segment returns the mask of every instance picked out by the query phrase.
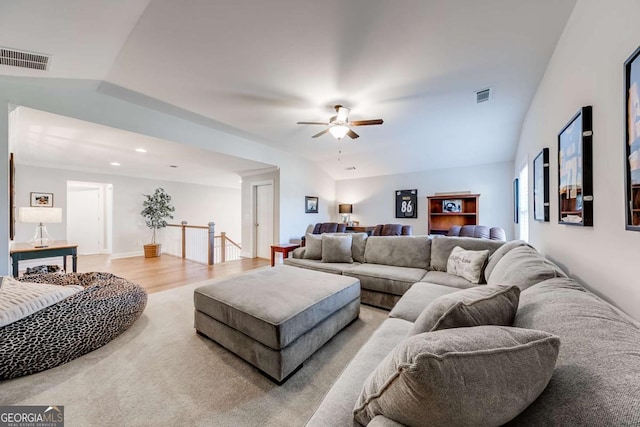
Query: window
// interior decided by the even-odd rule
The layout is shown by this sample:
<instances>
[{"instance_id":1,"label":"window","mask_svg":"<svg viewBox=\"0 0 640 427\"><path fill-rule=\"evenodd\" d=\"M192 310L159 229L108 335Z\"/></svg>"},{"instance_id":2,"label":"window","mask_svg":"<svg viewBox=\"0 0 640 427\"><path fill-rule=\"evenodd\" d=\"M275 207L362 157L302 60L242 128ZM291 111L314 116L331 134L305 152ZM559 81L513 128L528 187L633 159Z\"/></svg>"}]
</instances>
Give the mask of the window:
<instances>
[{"instance_id":1,"label":"window","mask_svg":"<svg viewBox=\"0 0 640 427\"><path fill-rule=\"evenodd\" d=\"M526 162L522 168L521 168L518 179L518 198L519 220L519 239L529 242L529 215L528 192L528 167Z\"/></svg>"}]
</instances>

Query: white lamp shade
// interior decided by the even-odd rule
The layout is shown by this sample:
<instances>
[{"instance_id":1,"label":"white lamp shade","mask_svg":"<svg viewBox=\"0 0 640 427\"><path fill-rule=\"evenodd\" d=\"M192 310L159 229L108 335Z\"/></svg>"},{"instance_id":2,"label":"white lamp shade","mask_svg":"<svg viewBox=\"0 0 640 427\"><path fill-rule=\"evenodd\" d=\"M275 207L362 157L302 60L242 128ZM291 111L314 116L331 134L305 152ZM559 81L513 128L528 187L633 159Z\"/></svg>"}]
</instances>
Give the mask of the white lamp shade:
<instances>
[{"instance_id":1,"label":"white lamp shade","mask_svg":"<svg viewBox=\"0 0 640 427\"><path fill-rule=\"evenodd\" d=\"M34 207L21 207L19 210L19 221L22 223L62 223L62 208Z\"/></svg>"},{"instance_id":2,"label":"white lamp shade","mask_svg":"<svg viewBox=\"0 0 640 427\"><path fill-rule=\"evenodd\" d=\"M349 131L349 127L348 127L344 125L337 125L329 128L330 133L336 138L339 139L343 138L347 133Z\"/></svg>"}]
</instances>

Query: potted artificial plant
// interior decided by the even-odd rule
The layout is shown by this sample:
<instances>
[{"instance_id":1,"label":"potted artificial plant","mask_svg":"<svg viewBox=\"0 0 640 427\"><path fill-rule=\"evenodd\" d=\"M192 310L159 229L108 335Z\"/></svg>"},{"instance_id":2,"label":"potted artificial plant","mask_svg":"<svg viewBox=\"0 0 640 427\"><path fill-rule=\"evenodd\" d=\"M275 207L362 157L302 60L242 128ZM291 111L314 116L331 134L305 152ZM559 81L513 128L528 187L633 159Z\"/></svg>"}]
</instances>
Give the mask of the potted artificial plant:
<instances>
[{"instance_id":1,"label":"potted artificial plant","mask_svg":"<svg viewBox=\"0 0 640 427\"><path fill-rule=\"evenodd\" d=\"M167 226L166 219L174 217L170 214L176 209L170 204L171 196L167 194L163 188L157 188L153 194L142 194L145 198L141 214L145 219L146 224L152 231L152 243L144 245L145 258L155 257L159 256L161 252L161 244L156 242L156 232L159 228L163 228Z\"/></svg>"}]
</instances>

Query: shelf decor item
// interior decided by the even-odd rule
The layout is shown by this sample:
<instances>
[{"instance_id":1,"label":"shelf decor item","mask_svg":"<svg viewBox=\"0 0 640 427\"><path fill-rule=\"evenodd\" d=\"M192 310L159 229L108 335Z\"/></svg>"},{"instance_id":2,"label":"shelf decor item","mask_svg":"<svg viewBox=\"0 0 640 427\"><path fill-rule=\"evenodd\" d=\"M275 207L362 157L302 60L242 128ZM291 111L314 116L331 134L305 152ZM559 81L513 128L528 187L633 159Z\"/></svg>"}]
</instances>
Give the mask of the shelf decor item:
<instances>
[{"instance_id":1,"label":"shelf decor item","mask_svg":"<svg viewBox=\"0 0 640 427\"><path fill-rule=\"evenodd\" d=\"M558 176L559 224L582 226L593 226L592 143L592 106L585 106L578 111L558 134Z\"/></svg>"},{"instance_id":2,"label":"shelf decor item","mask_svg":"<svg viewBox=\"0 0 640 427\"><path fill-rule=\"evenodd\" d=\"M305 196L305 213L318 213L318 197L312 196Z\"/></svg>"},{"instance_id":3,"label":"shelf decor item","mask_svg":"<svg viewBox=\"0 0 640 427\"><path fill-rule=\"evenodd\" d=\"M544 148L535 158L533 162L533 178L534 220L547 222L550 220L549 215L549 208L550 204L549 193L549 148ZM576 208L581 208L581 202L576 201Z\"/></svg>"},{"instance_id":4,"label":"shelf decor item","mask_svg":"<svg viewBox=\"0 0 640 427\"><path fill-rule=\"evenodd\" d=\"M624 65L625 81L625 133L625 164L626 204L625 208L626 214L626 230L640 231L640 46L626 61Z\"/></svg>"},{"instance_id":5,"label":"shelf decor item","mask_svg":"<svg viewBox=\"0 0 640 427\"><path fill-rule=\"evenodd\" d=\"M30 207L53 207L53 193L30 192Z\"/></svg>"},{"instance_id":6,"label":"shelf decor item","mask_svg":"<svg viewBox=\"0 0 640 427\"><path fill-rule=\"evenodd\" d=\"M412 190L396 190L395 213L395 218L417 218L417 196L418 192L417 188Z\"/></svg>"},{"instance_id":7,"label":"shelf decor item","mask_svg":"<svg viewBox=\"0 0 640 427\"><path fill-rule=\"evenodd\" d=\"M164 188L157 188L153 194L142 194L145 198L143 205L143 209L140 213L145 219L146 224L148 228L152 229L152 243L144 245L144 250L145 258L158 257L161 253L161 244L156 242L156 231L167 226L166 220L173 218L172 212L176 209L171 204L171 196L165 192Z\"/></svg>"}]
</instances>

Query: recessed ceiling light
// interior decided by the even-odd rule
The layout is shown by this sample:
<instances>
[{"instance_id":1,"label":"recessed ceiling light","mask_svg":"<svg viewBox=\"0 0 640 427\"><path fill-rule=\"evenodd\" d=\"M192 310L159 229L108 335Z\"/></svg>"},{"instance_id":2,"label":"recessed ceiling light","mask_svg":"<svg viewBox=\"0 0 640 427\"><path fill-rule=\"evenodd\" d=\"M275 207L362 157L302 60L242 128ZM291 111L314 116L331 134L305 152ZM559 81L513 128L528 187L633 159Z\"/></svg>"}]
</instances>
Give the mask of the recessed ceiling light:
<instances>
[{"instance_id":1,"label":"recessed ceiling light","mask_svg":"<svg viewBox=\"0 0 640 427\"><path fill-rule=\"evenodd\" d=\"M110 165L115 166L119 166L122 165L118 162L111 162Z\"/></svg>"},{"instance_id":2,"label":"recessed ceiling light","mask_svg":"<svg viewBox=\"0 0 640 427\"><path fill-rule=\"evenodd\" d=\"M136 148L135 151L141 153L146 153L147 151L146 149L142 148Z\"/></svg>"}]
</instances>

